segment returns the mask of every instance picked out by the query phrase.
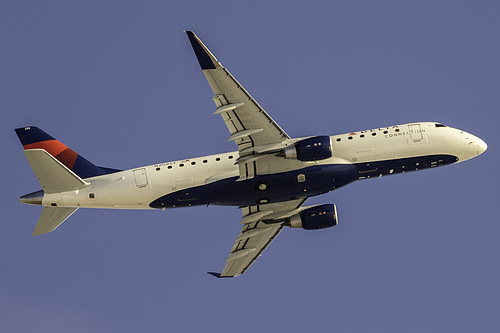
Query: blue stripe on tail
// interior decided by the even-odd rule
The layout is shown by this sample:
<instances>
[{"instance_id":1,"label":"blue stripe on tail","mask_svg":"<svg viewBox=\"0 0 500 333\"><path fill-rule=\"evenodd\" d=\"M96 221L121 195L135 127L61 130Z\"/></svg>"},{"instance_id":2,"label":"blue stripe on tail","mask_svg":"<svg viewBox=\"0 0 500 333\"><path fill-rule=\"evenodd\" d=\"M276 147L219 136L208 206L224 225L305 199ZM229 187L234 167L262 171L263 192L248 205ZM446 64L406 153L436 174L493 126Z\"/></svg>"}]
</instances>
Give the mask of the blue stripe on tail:
<instances>
[{"instance_id":1,"label":"blue stripe on tail","mask_svg":"<svg viewBox=\"0 0 500 333\"><path fill-rule=\"evenodd\" d=\"M25 150L34 149L44 149L55 158L71 170L81 178L87 178L122 171L115 169L98 167L54 138L37 127L31 126L32 127L27 127L15 129L16 132Z\"/></svg>"}]
</instances>

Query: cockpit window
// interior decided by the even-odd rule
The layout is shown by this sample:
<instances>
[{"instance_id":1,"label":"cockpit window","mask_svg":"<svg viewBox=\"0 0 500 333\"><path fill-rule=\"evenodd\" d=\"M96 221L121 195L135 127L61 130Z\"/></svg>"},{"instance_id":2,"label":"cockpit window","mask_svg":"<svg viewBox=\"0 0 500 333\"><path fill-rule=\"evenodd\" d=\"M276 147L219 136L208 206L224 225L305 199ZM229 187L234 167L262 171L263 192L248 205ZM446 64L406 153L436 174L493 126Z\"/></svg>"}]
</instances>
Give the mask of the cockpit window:
<instances>
[{"instance_id":1,"label":"cockpit window","mask_svg":"<svg viewBox=\"0 0 500 333\"><path fill-rule=\"evenodd\" d=\"M437 124L436 122L435 127L448 127L448 126L441 124Z\"/></svg>"}]
</instances>

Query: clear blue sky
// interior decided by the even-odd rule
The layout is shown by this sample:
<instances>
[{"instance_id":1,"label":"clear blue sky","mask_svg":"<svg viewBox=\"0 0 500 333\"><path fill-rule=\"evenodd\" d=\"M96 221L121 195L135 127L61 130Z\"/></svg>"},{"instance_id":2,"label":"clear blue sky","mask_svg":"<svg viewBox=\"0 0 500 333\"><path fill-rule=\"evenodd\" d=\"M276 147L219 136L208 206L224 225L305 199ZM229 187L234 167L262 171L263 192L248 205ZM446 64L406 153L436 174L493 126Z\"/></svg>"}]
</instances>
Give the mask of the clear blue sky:
<instances>
[{"instance_id":1,"label":"clear blue sky","mask_svg":"<svg viewBox=\"0 0 500 333\"><path fill-rule=\"evenodd\" d=\"M2 162L0 257L0 332L223 332L227 331L250 332L497 332L500 322L500 229L498 204L500 48L500 1L266 1L3 1L0 7L0 87ZM417 121L437 121L471 132L486 141L490 148L481 156L462 164L414 173L358 182L330 194L311 199L307 203L336 203L341 224L323 231L285 230L246 274L239 278L218 280L204 273L221 270L239 229L240 211L229 206L158 211L80 210L51 235L30 236L42 209L19 204L18 196L40 189L12 129L36 124L96 164L123 169L143 165L233 150L225 125L213 112L212 94L183 30L194 30L218 58L291 136L341 133Z\"/></svg>"}]
</instances>

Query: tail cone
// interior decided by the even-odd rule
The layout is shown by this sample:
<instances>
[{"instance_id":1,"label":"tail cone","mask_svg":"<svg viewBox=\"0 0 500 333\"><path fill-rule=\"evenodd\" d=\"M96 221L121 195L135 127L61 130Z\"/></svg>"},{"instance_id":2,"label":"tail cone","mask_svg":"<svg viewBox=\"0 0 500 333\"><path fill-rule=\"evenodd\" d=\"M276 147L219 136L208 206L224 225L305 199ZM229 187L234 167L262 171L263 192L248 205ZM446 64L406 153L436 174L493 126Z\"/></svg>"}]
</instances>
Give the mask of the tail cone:
<instances>
[{"instance_id":1,"label":"tail cone","mask_svg":"<svg viewBox=\"0 0 500 333\"><path fill-rule=\"evenodd\" d=\"M34 192L24 195L20 197L20 202L22 203L36 205L42 205L42 200L44 195L44 191L43 190L39 190L39 191Z\"/></svg>"}]
</instances>

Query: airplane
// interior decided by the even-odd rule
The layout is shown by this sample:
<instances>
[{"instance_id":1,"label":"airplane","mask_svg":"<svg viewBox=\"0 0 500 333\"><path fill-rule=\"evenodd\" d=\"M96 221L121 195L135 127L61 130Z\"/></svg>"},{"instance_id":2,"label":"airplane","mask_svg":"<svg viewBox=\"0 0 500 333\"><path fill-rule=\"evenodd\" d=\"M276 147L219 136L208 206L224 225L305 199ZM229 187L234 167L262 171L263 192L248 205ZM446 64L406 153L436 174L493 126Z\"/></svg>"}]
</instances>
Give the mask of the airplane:
<instances>
[{"instance_id":1,"label":"airplane","mask_svg":"<svg viewBox=\"0 0 500 333\"><path fill-rule=\"evenodd\" d=\"M228 141L235 141L238 151L160 163L126 170L121 170L97 166L37 127L31 126L15 130L24 148L24 153L43 190L20 196L21 203L43 206L43 210L34 230L34 236L52 232L79 208L140 209L165 209L206 205L238 206L242 211L241 231L237 236L221 273L207 272L219 278L238 276L244 274L285 227L313 230L332 227L338 224L337 210L334 204L302 206L308 198L336 190L355 181L427 169L462 162L482 154L487 148L486 143L472 134L435 122L418 122L340 134L293 138L286 133L214 56L193 31L186 31L196 57L213 91L216 108L214 113L221 116L229 131Z\"/></svg>"}]
</instances>

